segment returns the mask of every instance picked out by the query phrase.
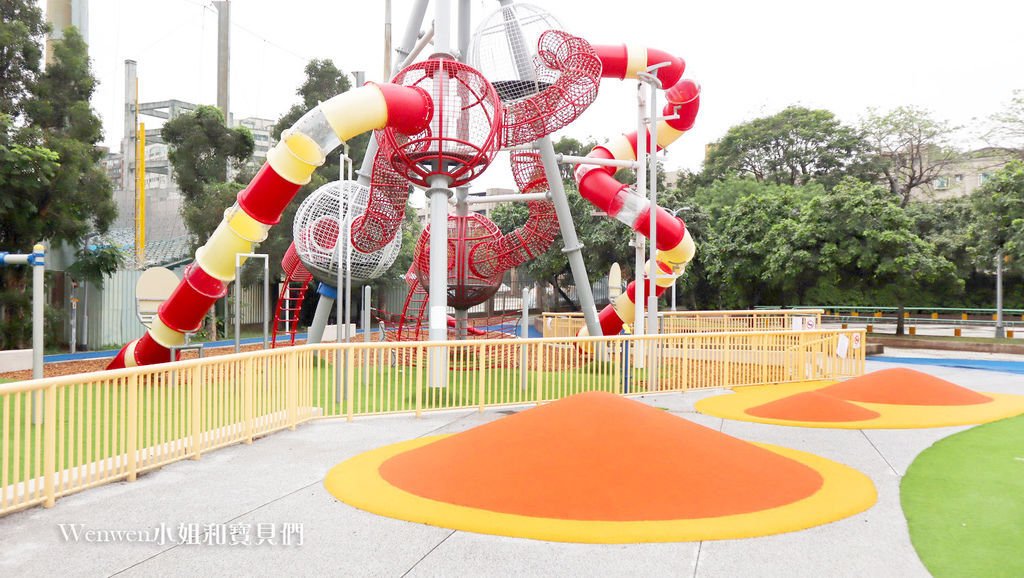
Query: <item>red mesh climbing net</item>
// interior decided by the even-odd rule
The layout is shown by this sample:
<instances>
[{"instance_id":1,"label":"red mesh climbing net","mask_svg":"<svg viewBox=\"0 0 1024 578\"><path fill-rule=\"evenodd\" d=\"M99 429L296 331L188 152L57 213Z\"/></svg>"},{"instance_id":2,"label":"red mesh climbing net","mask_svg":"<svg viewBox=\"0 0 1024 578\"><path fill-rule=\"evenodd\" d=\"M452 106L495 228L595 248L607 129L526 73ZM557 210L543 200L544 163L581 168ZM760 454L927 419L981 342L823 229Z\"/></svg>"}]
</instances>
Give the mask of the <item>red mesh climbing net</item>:
<instances>
[{"instance_id":1,"label":"red mesh climbing net","mask_svg":"<svg viewBox=\"0 0 1024 578\"><path fill-rule=\"evenodd\" d=\"M475 69L454 60L433 59L411 65L399 73L392 82L399 85L419 87L431 96L434 108L433 115L426 129L412 135L405 135L392 128L378 130L378 141L384 143L390 151L390 162L397 172L409 181L420 186L430 186L431 177L441 175L448 177L450 187L460 186L472 180L484 171L500 147L499 136L502 106L493 86Z\"/></svg>"},{"instance_id":2,"label":"red mesh climbing net","mask_svg":"<svg viewBox=\"0 0 1024 578\"><path fill-rule=\"evenodd\" d=\"M529 143L562 128L574 121L592 104L598 93L602 66L595 50L586 40L557 30L550 30L541 34L535 59L538 86L547 86L542 90L526 98L506 103L503 119L502 146L510 146Z\"/></svg>"}]
</instances>

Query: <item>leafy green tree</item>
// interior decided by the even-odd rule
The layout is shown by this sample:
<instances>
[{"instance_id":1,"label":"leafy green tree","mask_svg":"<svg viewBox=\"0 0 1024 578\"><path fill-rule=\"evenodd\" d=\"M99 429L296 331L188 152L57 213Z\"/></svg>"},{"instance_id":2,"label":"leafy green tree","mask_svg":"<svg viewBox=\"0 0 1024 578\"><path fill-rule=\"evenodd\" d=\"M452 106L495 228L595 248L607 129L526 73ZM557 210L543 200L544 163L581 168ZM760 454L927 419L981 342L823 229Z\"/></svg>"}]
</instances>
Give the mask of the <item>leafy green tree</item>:
<instances>
[{"instance_id":1,"label":"leafy green tree","mask_svg":"<svg viewBox=\"0 0 1024 578\"><path fill-rule=\"evenodd\" d=\"M76 29L67 28L62 40L54 43L54 60L41 74L38 59L24 44L24 35L0 37L0 52L13 56L13 61L1 63L5 94L0 108L19 112L22 120L15 122L8 116L0 115L0 219L5 224L0 230L0 243L6 250L29 251L35 242L68 243L76 247L87 234L105 232L116 215L111 186L100 163L101 153L97 145L102 137L101 123L89 105L96 83L91 71L86 44ZM27 342L30 328L24 268L8 268L0 279L2 299L0 317L8 346L17 347ZM5 21L8 13L23 14L29 21L26 29L30 37L38 27L31 22L34 12L25 2L6 2L0 10L5 15L4 31L10 32L12 24Z\"/></svg>"},{"instance_id":2,"label":"leafy green tree","mask_svg":"<svg viewBox=\"0 0 1024 578\"><path fill-rule=\"evenodd\" d=\"M719 287L724 306L747 308L766 303L783 304L799 302L788 291L793 289L795 282L792 269L788 268L788 262L795 251L794 241L798 227L803 197L791 186L760 183L756 188L738 199L727 212L713 222L715 243L705 243L700 252L701 256L710 252L717 257L708 267L708 274L712 283Z\"/></svg>"},{"instance_id":3,"label":"leafy green tree","mask_svg":"<svg viewBox=\"0 0 1024 578\"><path fill-rule=\"evenodd\" d=\"M351 83L346 75L329 59L313 59L305 67L306 78L296 91L301 101L293 105L277 122L272 130L273 138L280 138L281 133L290 127L308 111L322 102L351 89ZM340 157L342 149L327 156L324 164L315 171L309 183L301 187L294 200L285 208L280 224L272 229L267 239L260 247L260 251L270 255L272 274L275 279L281 276L280 262L292 241L293 234L292 225L297 209L309 195L323 185L340 179L342 175ZM359 169L371 133L365 133L350 140L349 144L355 170ZM406 259L411 263L414 244L403 243L402 252L398 260ZM389 274L385 283L394 283L395 279ZM401 270L397 275L404 275L405 270ZM397 262L393 270L398 268Z\"/></svg>"},{"instance_id":4,"label":"leafy green tree","mask_svg":"<svg viewBox=\"0 0 1024 578\"><path fill-rule=\"evenodd\" d=\"M20 116L22 104L31 86L40 72L44 38L49 29L38 3L24 0L4 0L0 5L0 114L16 118Z\"/></svg>"},{"instance_id":5,"label":"leafy green tree","mask_svg":"<svg viewBox=\"0 0 1024 578\"><path fill-rule=\"evenodd\" d=\"M228 128L225 124L223 115L217 107L202 104L193 111L185 113L164 124L161 132L163 139L170 147L168 156L172 166L174 177L186 204L198 204L206 210L218 211L203 199L209 186L226 181L229 167L237 168L253 154L254 142L251 132L246 127ZM212 231L189 230L201 242Z\"/></svg>"},{"instance_id":6,"label":"leafy green tree","mask_svg":"<svg viewBox=\"0 0 1024 578\"><path fill-rule=\"evenodd\" d=\"M721 140L711 146L701 178L706 183L730 177L750 178L759 181L795 186L815 181L831 186L844 176L853 174L859 176L871 173L865 155L868 146L859 132L843 124L830 111L791 106L776 114L752 120L732 127Z\"/></svg>"},{"instance_id":7,"label":"leafy green tree","mask_svg":"<svg viewBox=\"0 0 1024 578\"><path fill-rule=\"evenodd\" d=\"M1011 262L1016 264L1024 254L1024 162L1014 159L971 195L971 201L975 215L975 219L969 231L973 252L985 263L990 263L999 256L1011 256Z\"/></svg>"},{"instance_id":8,"label":"leafy green tree","mask_svg":"<svg viewBox=\"0 0 1024 578\"><path fill-rule=\"evenodd\" d=\"M957 129L945 121L936 119L926 110L911 106L903 106L884 113L871 109L862 122L862 129L870 145L872 154L890 193L899 199L900 207L907 207L915 191L928 192L923 188L929 185L953 163L960 159L960 153L950 144L950 136Z\"/></svg>"},{"instance_id":9,"label":"leafy green tree","mask_svg":"<svg viewBox=\"0 0 1024 578\"><path fill-rule=\"evenodd\" d=\"M962 285L951 262L938 254L935 247L916 234L910 215L900 207L899 200L883 188L848 178L828 193L811 199L802 213L801 226L795 237L797 246L811 255L806 264L818 280L814 291L807 294L812 300L820 304L856 303L862 300L865 304L894 303L899 307L896 335L903 335L903 309L908 299L917 298L923 287L941 283Z\"/></svg>"},{"instance_id":10,"label":"leafy green tree","mask_svg":"<svg viewBox=\"0 0 1024 578\"><path fill-rule=\"evenodd\" d=\"M1015 150L1018 156L1024 161L1024 90L1015 90L1011 102L1000 112L992 116L995 126L989 138L997 143Z\"/></svg>"}]
</instances>

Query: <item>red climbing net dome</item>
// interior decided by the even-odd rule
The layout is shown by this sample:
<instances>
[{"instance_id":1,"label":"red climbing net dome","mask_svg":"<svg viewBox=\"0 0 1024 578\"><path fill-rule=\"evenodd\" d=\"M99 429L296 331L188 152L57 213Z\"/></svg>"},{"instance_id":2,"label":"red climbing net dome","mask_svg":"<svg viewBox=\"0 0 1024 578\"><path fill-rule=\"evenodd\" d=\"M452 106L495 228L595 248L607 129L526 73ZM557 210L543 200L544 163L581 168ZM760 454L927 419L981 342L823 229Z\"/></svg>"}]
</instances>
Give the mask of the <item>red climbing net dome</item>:
<instances>
[{"instance_id":1,"label":"red climbing net dome","mask_svg":"<svg viewBox=\"0 0 1024 578\"><path fill-rule=\"evenodd\" d=\"M398 173L413 183L425 187L430 186L431 176L445 175L450 179L448 186L453 187L467 183L485 171L500 146L502 106L494 87L475 69L458 61L443 59L433 59L413 64L402 71L391 81L396 84L421 88L431 97L434 107L432 119L424 130L408 136L390 127L378 131L378 137L391 152L391 164Z\"/></svg>"},{"instance_id":2,"label":"red climbing net dome","mask_svg":"<svg viewBox=\"0 0 1024 578\"><path fill-rule=\"evenodd\" d=\"M457 309L468 309L490 299L500 288L504 271L480 266L482 262L491 258L497 242L501 236L501 231L493 221L481 214L473 213L466 216L448 215L448 305ZM423 231L415 248L414 264L421 286L429 288L429 253L430 227Z\"/></svg>"}]
</instances>

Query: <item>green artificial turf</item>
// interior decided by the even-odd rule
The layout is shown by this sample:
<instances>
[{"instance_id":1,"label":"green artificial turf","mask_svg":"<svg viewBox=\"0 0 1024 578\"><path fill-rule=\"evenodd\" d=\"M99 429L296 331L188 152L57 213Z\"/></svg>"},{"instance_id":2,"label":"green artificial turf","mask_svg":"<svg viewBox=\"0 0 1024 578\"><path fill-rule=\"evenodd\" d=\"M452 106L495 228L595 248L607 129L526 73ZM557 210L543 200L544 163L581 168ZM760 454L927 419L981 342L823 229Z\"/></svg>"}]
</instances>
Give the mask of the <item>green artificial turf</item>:
<instances>
[{"instance_id":1,"label":"green artificial turf","mask_svg":"<svg viewBox=\"0 0 1024 578\"><path fill-rule=\"evenodd\" d=\"M935 577L1024 577L1024 415L975 428L939 441L917 457L908 470L901 483L901 500L913 544L926 567Z\"/></svg>"}]
</instances>

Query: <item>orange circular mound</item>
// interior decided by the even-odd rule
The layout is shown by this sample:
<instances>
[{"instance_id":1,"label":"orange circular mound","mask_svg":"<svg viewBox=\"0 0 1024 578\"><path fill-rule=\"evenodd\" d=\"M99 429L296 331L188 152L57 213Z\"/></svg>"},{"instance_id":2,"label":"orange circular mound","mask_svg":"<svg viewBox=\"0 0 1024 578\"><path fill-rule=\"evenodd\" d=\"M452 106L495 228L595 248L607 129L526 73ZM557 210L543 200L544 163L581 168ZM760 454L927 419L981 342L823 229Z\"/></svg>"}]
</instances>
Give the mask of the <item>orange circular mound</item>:
<instances>
[{"instance_id":1,"label":"orange circular mound","mask_svg":"<svg viewBox=\"0 0 1024 578\"><path fill-rule=\"evenodd\" d=\"M379 468L380 476L395 487L421 497L457 505L517 515L569 520L603 521L674 520L724 516L759 511L788 504L809 497L821 488L824 480L816 470L788 458L641 403L606 393L583 393L493 422L389 458Z\"/></svg>"},{"instance_id":2,"label":"orange circular mound","mask_svg":"<svg viewBox=\"0 0 1024 578\"><path fill-rule=\"evenodd\" d=\"M816 391L810 391L789 396L745 410L747 414L758 417L773 419L796 421L829 422L841 422L864 421L879 417L879 413L840 399L822 394Z\"/></svg>"},{"instance_id":3,"label":"orange circular mound","mask_svg":"<svg viewBox=\"0 0 1024 578\"><path fill-rule=\"evenodd\" d=\"M992 398L942 379L914 370L903 368L895 368L873 372L817 390L823 394L849 401L872 403L904 405L945 406L975 405L992 402Z\"/></svg>"}]
</instances>

